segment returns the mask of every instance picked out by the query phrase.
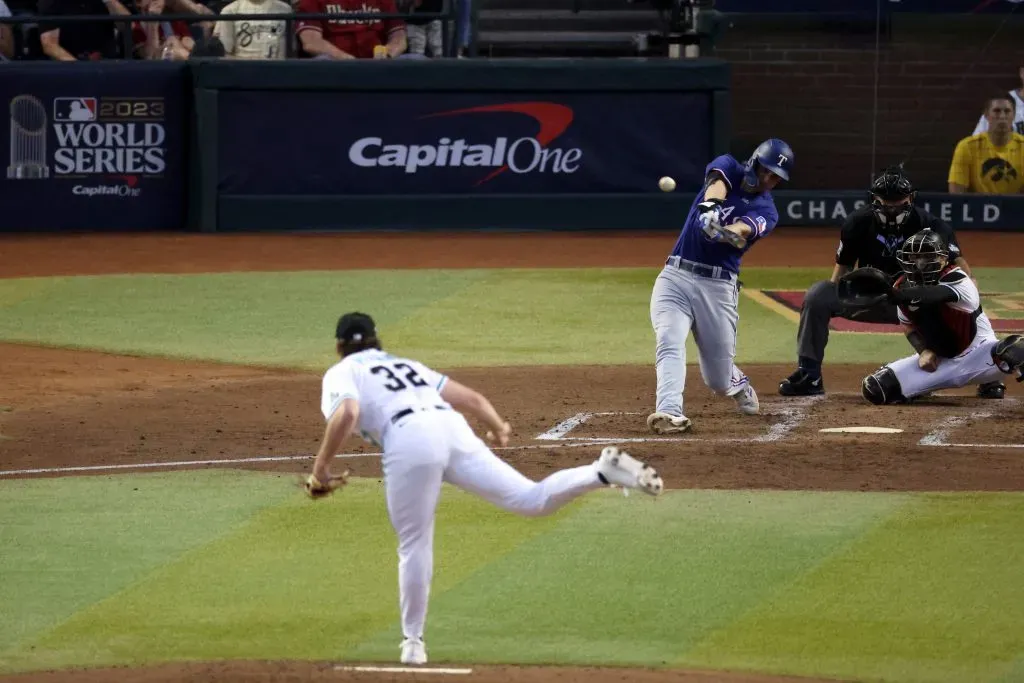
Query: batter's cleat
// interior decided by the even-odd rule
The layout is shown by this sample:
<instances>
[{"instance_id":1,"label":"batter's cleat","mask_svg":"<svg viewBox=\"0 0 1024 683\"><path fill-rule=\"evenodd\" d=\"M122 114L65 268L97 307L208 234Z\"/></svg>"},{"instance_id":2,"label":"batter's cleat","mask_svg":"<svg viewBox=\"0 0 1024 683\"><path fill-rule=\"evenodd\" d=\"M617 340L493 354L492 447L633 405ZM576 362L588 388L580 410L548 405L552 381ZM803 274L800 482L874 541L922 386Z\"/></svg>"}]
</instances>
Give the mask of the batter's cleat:
<instances>
[{"instance_id":1,"label":"batter's cleat","mask_svg":"<svg viewBox=\"0 0 1024 683\"><path fill-rule=\"evenodd\" d=\"M736 401L738 409L745 415L755 415L759 414L759 403L757 395L753 387L748 383L746 387L741 391L731 396Z\"/></svg>"},{"instance_id":2,"label":"batter's cleat","mask_svg":"<svg viewBox=\"0 0 1024 683\"><path fill-rule=\"evenodd\" d=\"M662 412L654 412L647 417L647 427L654 433L662 435L683 433L691 429L692 423L686 416L675 416Z\"/></svg>"},{"instance_id":3,"label":"batter's cleat","mask_svg":"<svg viewBox=\"0 0 1024 683\"><path fill-rule=\"evenodd\" d=\"M978 385L977 394L978 398L991 399L1003 399L1005 395L1005 384L998 381Z\"/></svg>"},{"instance_id":4,"label":"batter's cleat","mask_svg":"<svg viewBox=\"0 0 1024 683\"><path fill-rule=\"evenodd\" d=\"M779 394L785 396L804 396L819 395L825 393L822 376L813 377L802 369L798 369L779 384Z\"/></svg>"},{"instance_id":5,"label":"batter's cleat","mask_svg":"<svg viewBox=\"0 0 1024 683\"><path fill-rule=\"evenodd\" d=\"M401 644L401 655L400 660L402 664L419 666L427 664L427 656L424 641L419 638L405 638Z\"/></svg>"},{"instance_id":6,"label":"batter's cleat","mask_svg":"<svg viewBox=\"0 0 1024 683\"><path fill-rule=\"evenodd\" d=\"M663 480L654 469L634 458L627 453L614 446L607 446L602 450L601 454L595 464L599 475L603 483L628 489L636 489L653 496L660 495L664 489Z\"/></svg>"}]
</instances>

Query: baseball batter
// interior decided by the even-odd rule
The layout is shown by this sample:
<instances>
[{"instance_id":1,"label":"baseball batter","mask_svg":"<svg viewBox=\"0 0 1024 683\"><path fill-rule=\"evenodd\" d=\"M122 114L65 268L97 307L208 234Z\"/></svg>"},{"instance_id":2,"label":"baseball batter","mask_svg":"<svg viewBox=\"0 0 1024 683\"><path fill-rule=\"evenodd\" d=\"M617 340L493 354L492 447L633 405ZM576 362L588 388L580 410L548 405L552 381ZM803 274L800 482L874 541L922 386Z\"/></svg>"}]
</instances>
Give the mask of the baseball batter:
<instances>
[{"instance_id":1,"label":"baseball batter","mask_svg":"<svg viewBox=\"0 0 1024 683\"><path fill-rule=\"evenodd\" d=\"M870 403L880 405L905 402L934 391L999 380L1010 374L1019 374L1018 381L1024 381L1024 337L1013 335L1001 341L996 338L989 320L982 309L979 291L970 276L960 267L950 263L950 251L940 235L927 228L908 238L898 254L903 273L895 283L889 297L898 308L898 317L916 354L888 364L863 380L861 393Z\"/></svg>"},{"instance_id":2,"label":"baseball batter","mask_svg":"<svg viewBox=\"0 0 1024 683\"><path fill-rule=\"evenodd\" d=\"M595 463L556 472L539 482L531 481L498 457L475 434L460 410L487 424L489 437L502 446L506 446L512 429L483 395L413 360L397 357L382 351L373 319L361 312L342 315L336 327L337 350L342 359L323 376L321 407L328 424L305 489L313 498L332 492L338 480L328 469L333 456L356 427L364 439L381 447L387 510L398 539L400 611L403 634L400 662L419 666L427 662L424 635L433 564L434 519L443 481L456 486L511 512L526 516L549 515L582 494L612 485L658 495L664 486L656 471L614 447L605 447Z\"/></svg>"},{"instance_id":3,"label":"baseball batter","mask_svg":"<svg viewBox=\"0 0 1024 683\"><path fill-rule=\"evenodd\" d=\"M656 339L656 367L657 383L656 410L646 418L649 429L658 434L682 433L690 429L693 423L684 415L683 394L686 370L686 337L692 332L698 349L701 374L706 385L716 393L732 397L743 414L756 415L760 404L748 377L734 365L738 317L739 270L742 256L753 244L773 231L779 217L770 191L782 180L788 180L794 157L789 145L777 138L763 141L745 163L725 154L706 166L704 185L692 204L682 231L653 288L650 312Z\"/></svg>"}]
</instances>

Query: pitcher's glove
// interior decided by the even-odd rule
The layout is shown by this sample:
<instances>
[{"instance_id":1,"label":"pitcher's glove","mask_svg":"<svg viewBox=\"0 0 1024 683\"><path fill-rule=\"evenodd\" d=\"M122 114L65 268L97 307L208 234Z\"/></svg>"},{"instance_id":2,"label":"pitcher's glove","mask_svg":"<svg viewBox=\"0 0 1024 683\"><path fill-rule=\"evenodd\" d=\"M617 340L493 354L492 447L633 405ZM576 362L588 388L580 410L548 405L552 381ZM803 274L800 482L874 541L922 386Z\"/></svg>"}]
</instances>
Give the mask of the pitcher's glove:
<instances>
[{"instance_id":1,"label":"pitcher's glove","mask_svg":"<svg viewBox=\"0 0 1024 683\"><path fill-rule=\"evenodd\" d=\"M346 485L349 471L347 470L340 475L331 475L326 481L322 481L312 474L307 477L304 482L303 487L307 495L313 499L320 499L331 495L336 490Z\"/></svg>"},{"instance_id":2,"label":"pitcher's glove","mask_svg":"<svg viewBox=\"0 0 1024 683\"><path fill-rule=\"evenodd\" d=\"M889 276L880 269L872 267L864 267L856 269L840 278L837 284L837 291L840 301L844 307L853 309L862 308L869 308L888 300L893 294L892 284Z\"/></svg>"}]
</instances>

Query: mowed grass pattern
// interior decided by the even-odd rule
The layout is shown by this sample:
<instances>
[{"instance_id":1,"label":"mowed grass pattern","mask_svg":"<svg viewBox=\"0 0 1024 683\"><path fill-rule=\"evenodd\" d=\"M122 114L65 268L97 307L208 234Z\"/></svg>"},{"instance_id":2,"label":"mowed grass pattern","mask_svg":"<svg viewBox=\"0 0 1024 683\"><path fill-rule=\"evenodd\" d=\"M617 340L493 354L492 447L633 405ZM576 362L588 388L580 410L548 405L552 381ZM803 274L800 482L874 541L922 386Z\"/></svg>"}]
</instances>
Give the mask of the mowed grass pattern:
<instances>
[{"instance_id":1,"label":"mowed grass pattern","mask_svg":"<svg viewBox=\"0 0 1024 683\"><path fill-rule=\"evenodd\" d=\"M659 268L648 269L353 271L285 273L236 273L182 276L152 275L0 279L0 339L131 353L321 370L333 360L333 325L341 312L360 309L377 317L384 341L397 352L439 367L556 364L651 364L654 342L649 316L650 293ZM741 297L738 363L794 362L796 325L745 297ZM828 353L849 362L883 362L894 352L891 338L877 335L835 335ZM743 271L744 286L759 289L804 289L813 281L827 277L829 269L754 269ZM1015 291L1024 279L1022 270L980 269L978 274L986 290ZM687 361L696 363L696 350L691 337Z\"/></svg>"},{"instance_id":2,"label":"mowed grass pattern","mask_svg":"<svg viewBox=\"0 0 1024 683\"><path fill-rule=\"evenodd\" d=\"M436 578L428 628L432 661L721 667L871 680L937 682L1000 680L1024 652L1024 600L1018 573L1024 551L1015 523L1024 513L1024 496L1009 494L956 495L725 491L672 491L656 500L606 490L587 496L547 519L522 519L447 487L438 518ZM0 670L15 670L222 658L395 661L398 639L395 543L378 480L359 480L337 497L316 503L304 499L282 475L208 471L27 483L28 490L46 484L51 514L112 535L111 504L127 489L198 492L174 523L154 523L122 532L134 555L148 561L117 582L104 578L126 558L110 552L84 561L64 544L31 542L36 508L8 506L5 546L24 549L7 567L33 560L37 575L70 568L85 589L70 610L66 592L40 590L31 602L9 592L4 603L18 605L17 618L36 612L52 615L7 638L0 655ZM168 514L168 498L143 494L126 506L137 519L158 522ZM25 482L1 482L0 499L30 500Z\"/></svg>"}]
</instances>

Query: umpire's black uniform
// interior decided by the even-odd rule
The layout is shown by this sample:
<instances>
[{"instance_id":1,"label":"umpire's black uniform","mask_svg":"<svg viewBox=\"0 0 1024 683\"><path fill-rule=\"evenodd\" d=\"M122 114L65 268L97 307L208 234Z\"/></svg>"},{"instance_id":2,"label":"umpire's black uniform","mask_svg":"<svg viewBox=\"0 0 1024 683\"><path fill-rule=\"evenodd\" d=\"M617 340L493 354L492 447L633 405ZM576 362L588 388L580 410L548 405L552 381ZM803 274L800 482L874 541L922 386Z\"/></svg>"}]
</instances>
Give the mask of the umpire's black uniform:
<instances>
[{"instance_id":1,"label":"umpire's black uniform","mask_svg":"<svg viewBox=\"0 0 1024 683\"><path fill-rule=\"evenodd\" d=\"M947 223L918 207L912 207L899 225L880 222L872 205L851 212L843 226L835 263L851 268L873 266L896 278L902 271L897 255L906 239L927 227L942 236L948 246L950 262L962 256L953 230ZM805 295L798 330L798 351L799 369L780 383L779 393L786 396L812 395L824 393L821 366L829 336L830 318L839 317L862 322L898 324L897 307L886 302L869 308L852 309L841 306L835 282L821 281L812 285ZM1001 398L1006 388L999 382L979 387L979 397Z\"/></svg>"}]
</instances>

